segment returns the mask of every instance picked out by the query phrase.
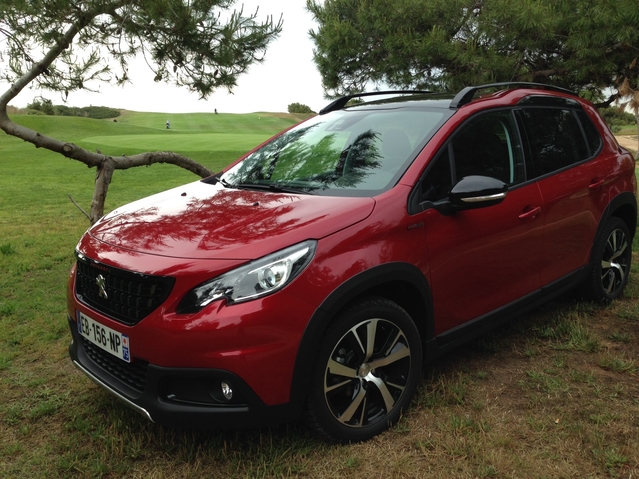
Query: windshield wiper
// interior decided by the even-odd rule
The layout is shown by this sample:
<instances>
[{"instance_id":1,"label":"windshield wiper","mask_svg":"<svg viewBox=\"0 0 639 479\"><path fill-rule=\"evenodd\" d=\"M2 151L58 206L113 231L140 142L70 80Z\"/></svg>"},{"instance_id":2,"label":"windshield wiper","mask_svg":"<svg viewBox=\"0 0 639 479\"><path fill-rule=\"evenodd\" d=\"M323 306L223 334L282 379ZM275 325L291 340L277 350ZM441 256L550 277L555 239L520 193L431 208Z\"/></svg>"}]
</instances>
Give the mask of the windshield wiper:
<instances>
[{"instance_id":1,"label":"windshield wiper","mask_svg":"<svg viewBox=\"0 0 639 479\"><path fill-rule=\"evenodd\" d=\"M271 191L277 192L297 194L306 194L311 195L312 188L308 188L304 190L297 188L288 187L276 184L267 185Z\"/></svg>"},{"instance_id":2,"label":"windshield wiper","mask_svg":"<svg viewBox=\"0 0 639 479\"><path fill-rule=\"evenodd\" d=\"M214 184L220 183L226 188L234 189L253 190L267 191L283 193L300 194L312 194L311 191L317 188L310 187L305 189L284 186L283 184L274 183L267 184L261 183L246 183L242 182L236 183L232 183L224 179L217 175L208 178L202 181Z\"/></svg>"},{"instance_id":3,"label":"windshield wiper","mask_svg":"<svg viewBox=\"0 0 639 479\"><path fill-rule=\"evenodd\" d=\"M229 188L233 188L234 186L226 180L222 178L218 178L218 182L224 186L224 187Z\"/></svg>"},{"instance_id":4,"label":"windshield wiper","mask_svg":"<svg viewBox=\"0 0 639 479\"><path fill-rule=\"evenodd\" d=\"M278 184L270 184L248 183L239 183L235 184L229 184L228 187L232 188L252 190L268 191L280 193L302 194L306 195L309 194L313 194L309 190L305 189L296 188L288 187Z\"/></svg>"},{"instance_id":5,"label":"windshield wiper","mask_svg":"<svg viewBox=\"0 0 639 479\"><path fill-rule=\"evenodd\" d=\"M223 173L219 173L203 180L202 179L203 182L212 184L216 184L221 183L224 187L228 188L232 188L233 186L228 181L224 179L219 176Z\"/></svg>"}]
</instances>

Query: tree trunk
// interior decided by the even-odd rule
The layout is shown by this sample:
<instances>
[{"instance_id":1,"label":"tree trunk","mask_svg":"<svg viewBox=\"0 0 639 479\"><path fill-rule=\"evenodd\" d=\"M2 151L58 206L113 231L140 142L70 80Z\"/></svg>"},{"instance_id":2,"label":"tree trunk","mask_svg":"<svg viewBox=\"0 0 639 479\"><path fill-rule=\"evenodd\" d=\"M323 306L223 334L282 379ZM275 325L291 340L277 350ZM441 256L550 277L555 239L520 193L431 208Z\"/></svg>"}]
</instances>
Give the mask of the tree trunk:
<instances>
[{"instance_id":1,"label":"tree trunk","mask_svg":"<svg viewBox=\"0 0 639 479\"><path fill-rule=\"evenodd\" d=\"M90 216L90 220L91 224L95 224L104 214L104 206L108 190L113 174L115 167L115 163L111 157L105 157L105 158L101 165L97 166L97 173L93 197L91 205Z\"/></svg>"}]
</instances>

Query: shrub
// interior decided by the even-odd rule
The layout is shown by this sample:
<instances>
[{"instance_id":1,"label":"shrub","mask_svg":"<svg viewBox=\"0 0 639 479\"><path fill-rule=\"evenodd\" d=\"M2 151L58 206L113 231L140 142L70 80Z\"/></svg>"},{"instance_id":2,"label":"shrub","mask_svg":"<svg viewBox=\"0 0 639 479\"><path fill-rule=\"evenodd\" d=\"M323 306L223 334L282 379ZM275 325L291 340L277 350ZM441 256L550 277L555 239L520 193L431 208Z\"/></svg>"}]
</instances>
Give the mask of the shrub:
<instances>
[{"instance_id":1,"label":"shrub","mask_svg":"<svg viewBox=\"0 0 639 479\"><path fill-rule=\"evenodd\" d=\"M311 110L311 108L306 105L299 103L292 103L288 105L288 112L291 113L316 113Z\"/></svg>"},{"instance_id":2,"label":"shrub","mask_svg":"<svg viewBox=\"0 0 639 479\"><path fill-rule=\"evenodd\" d=\"M39 98L35 98L33 102L27 105L27 109L41 112L47 115L53 115L55 114L53 106L51 100L46 99L41 97Z\"/></svg>"},{"instance_id":3,"label":"shrub","mask_svg":"<svg viewBox=\"0 0 639 479\"><path fill-rule=\"evenodd\" d=\"M636 125L636 120L635 116L617 107L599 108L599 112L603 118L612 130L613 132L615 131L613 127L619 127L627 125Z\"/></svg>"},{"instance_id":4,"label":"shrub","mask_svg":"<svg viewBox=\"0 0 639 479\"><path fill-rule=\"evenodd\" d=\"M42 114L58 116L71 116L86 117L96 119L101 119L114 118L120 116L120 111L112 108L100 106L78 107L71 107L64 105L53 105L50 99L36 98L33 103L27 104L28 114Z\"/></svg>"}]
</instances>

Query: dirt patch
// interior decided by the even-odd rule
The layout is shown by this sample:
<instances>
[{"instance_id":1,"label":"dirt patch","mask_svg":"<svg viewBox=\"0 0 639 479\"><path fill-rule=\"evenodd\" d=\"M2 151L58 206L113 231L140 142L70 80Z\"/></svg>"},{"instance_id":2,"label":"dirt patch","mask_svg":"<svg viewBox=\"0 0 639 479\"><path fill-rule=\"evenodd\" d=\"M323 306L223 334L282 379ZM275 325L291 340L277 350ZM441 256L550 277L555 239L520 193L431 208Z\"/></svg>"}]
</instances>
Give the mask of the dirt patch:
<instances>
[{"instance_id":1,"label":"dirt patch","mask_svg":"<svg viewBox=\"0 0 639 479\"><path fill-rule=\"evenodd\" d=\"M638 146L638 137L635 135L630 135L628 136L616 136L618 143L623 147L631 150L636 153Z\"/></svg>"}]
</instances>

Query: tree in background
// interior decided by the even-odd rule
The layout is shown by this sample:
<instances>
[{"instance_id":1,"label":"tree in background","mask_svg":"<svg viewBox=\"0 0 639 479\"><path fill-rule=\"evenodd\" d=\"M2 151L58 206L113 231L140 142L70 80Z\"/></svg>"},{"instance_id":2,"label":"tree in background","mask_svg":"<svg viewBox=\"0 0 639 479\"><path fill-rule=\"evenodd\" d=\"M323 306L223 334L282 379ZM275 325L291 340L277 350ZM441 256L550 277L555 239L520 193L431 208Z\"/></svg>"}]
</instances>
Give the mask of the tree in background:
<instances>
[{"instance_id":1,"label":"tree in background","mask_svg":"<svg viewBox=\"0 0 639 479\"><path fill-rule=\"evenodd\" d=\"M622 128L628 125L636 125L637 121L635 115L625 110L625 105L621 106L612 106L605 108L600 108L599 113L607 124L611 129L613 133L617 133L622 130Z\"/></svg>"},{"instance_id":2,"label":"tree in background","mask_svg":"<svg viewBox=\"0 0 639 479\"><path fill-rule=\"evenodd\" d=\"M81 107L69 107L65 105L53 105L52 100L40 97L34 99L32 103L27 104L27 114L36 114L56 116L74 116L91 118L96 119L113 119L120 116L120 110L108 107L97 106Z\"/></svg>"},{"instance_id":3,"label":"tree in background","mask_svg":"<svg viewBox=\"0 0 639 479\"><path fill-rule=\"evenodd\" d=\"M310 113L314 113L309 106L299 103L295 102L288 105L288 113L303 113L305 114Z\"/></svg>"},{"instance_id":4,"label":"tree in background","mask_svg":"<svg viewBox=\"0 0 639 479\"><path fill-rule=\"evenodd\" d=\"M105 199L114 170L158 163L171 163L203 176L212 174L208 169L188 158L169 152L151 152L126 157L111 156L90 152L70 143L47 137L13 122L7 114L8 103L29 85L61 93L65 99L73 91L91 89L97 81L114 82L122 86L128 82L128 61L143 58L155 74L155 80L168 82L185 87L205 98L219 88L233 89L238 77L253 63L262 61L268 44L281 33L282 21L275 22L271 16L259 24L257 14L245 15L242 10L229 10L236 0L79 0L75 1L43 0L0 0L0 78L10 84L10 88L0 96L0 128L8 134L53 151L97 169L96 185L89 216L92 224L103 215Z\"/></svg>"},{"instance_id":5,"label":"tree in background","mask_svg":"<svg viewBox=\"0 0 639 479\"><path fill-rule=\"evenodd\" d=\"M387 0L307 0L307 7L318 23L318 28L310 32L315 44L314 59L322 76L324 89L330 97L365 90L367 86L384 84L392 87L426 89L455 92L468 85L510 81L528 81L548 83L578 91L586 91L594 97L603 98L603 92L613 91L604 104L609 105L623 96L622 87L626 81L637 90L639 75L634 65L639 54L639 11L637 0Z\"/></svg>"},{"instance_id":6,"label":"tree in background","mask_svg":"<svg viewBox=\"0 0 639 479\"><path fill-rule=\"evenodd\" d=\"M27 105L27 109L35 111L45 115L55 115L54 107L51 100L43 98L35 98L33 102Z\"/></svg>"},{"instance_id":7,"label":"tree in background","mask_svg":"<svg viewBox=\"0 0 639 479\"><path fill-rule=\"evenodd\" d=\"M629 109L634 115L637 123L638 135L638 139L637 158L639 158L639 79L631 82L629 77L624 77L618 89L619 97L617 101L622 110ZM636 58L631 65L631 69L639 70ZM635 76L639 78L639 71L638 71Z\"/></svg>"}]
</instances>

